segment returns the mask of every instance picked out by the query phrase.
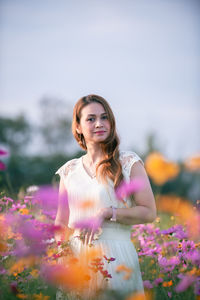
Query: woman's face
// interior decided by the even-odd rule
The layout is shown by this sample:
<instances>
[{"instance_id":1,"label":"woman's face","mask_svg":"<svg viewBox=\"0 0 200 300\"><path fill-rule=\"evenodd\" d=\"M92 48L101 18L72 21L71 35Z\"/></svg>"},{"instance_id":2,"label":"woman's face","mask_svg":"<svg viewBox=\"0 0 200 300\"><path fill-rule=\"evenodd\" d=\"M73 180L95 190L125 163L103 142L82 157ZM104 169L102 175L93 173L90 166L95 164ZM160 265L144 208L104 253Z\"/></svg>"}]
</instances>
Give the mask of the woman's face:
<instances>
[{"instance_id":1,"label":"woman's face","mask_svg":"<svg viewBox=\"0 0 200 300\"><path fill-rule=\"evenodd\" d=\"M94 102L87 105L82 109L81 114L80 123L77 128L78 133L82 133L84 137L86 144L91 142L96 143L104 141L109 135L110 133L110 121L108 120L108 116L103 106L99 103Z\"/></svg>"}]
</instances>

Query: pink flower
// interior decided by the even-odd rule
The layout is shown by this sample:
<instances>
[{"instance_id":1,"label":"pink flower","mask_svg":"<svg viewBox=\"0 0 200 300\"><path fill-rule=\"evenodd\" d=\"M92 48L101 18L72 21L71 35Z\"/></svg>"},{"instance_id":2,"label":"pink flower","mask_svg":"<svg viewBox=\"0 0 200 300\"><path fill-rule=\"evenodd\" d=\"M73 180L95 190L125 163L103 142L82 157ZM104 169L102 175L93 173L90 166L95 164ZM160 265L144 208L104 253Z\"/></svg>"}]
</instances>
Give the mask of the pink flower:
<instances>
[{"instance_id":1,"label":"pink flower","mask_svg":"<svg viewBox=\"0 0 200 300\"><path fill-rule=\"evenodd\" d=\"M128 182L123 181L120 185L116 190L115 192L116 196L119 200L123 199L141 190L144 188L144 182L143 180L139 178L135 178L135 179Z\"/></svg>"},{"instance_id":2,"label":"pink flower","mask_svg":"<svg viewBox=\"0 0 200 300\"><path fill-rule=\"evenodd\" d=\"M144 287L148 289L152 289L153 287L152 283L148 280L147 280L143 281L143 283Z\"/></svg>"},{"instance_id":3,"label":"pink flower","mask_svg":"<svg viewBox=\"0 0 200 300\"><path fill-rule=\"evenodd\" d=\"M43 213L52 219L55 219L58 203L59 192L57 188L52 188L54 187L47 185L49 186L43 186L39 188L39 190L34 193L32 201L32 204L38 204L41 208Z\"/></svg>"},{"instance_id":4,"label":"pink flower","mask_svg":"<svg viewBox=\"0 0 200 300\"><path fill-rule=\"evenodd\" d=\"M102 219L98 217L93 217L85 219L75 222L74 227L78 229L82 229L82 230L84 229L93 231L97 231L100 226L101 228L102 220Z\"/></svg>"},{"instance_id":5,"label":"pink flower","mask_svg":"<svg viewBox=\"0 0 200 300\"><path fill-rule=\"evenodd\" d=\"M168 292L168 297L171 298L172 297L172 293L170 292Z\"/></svg>"},{"instance_id":6,"label":"pink flower","mask_svg":"<svg viewBox=\"0 0 200 300\"><path fill-rule=\"evenodd\" d=\"M175 266L180 264L180 260L179 258L174 256L168 259L167 258L162 256L163 255L159 255L158 258L158 262L161 268L162 268L166 271L164 272L170 272L174 270Z\"/></svg>"},{"instance_id":7,"label":"pink flower","mask_svg":"<svg viewBox=\"0 0 200 300\"><path fill-rule=\"evenodd\" d=\"M163 282L163 278L159 277L155 279L153 283L154 285L155 286L156 286Z\"/></svg>"},{"instance_id":8,"label":"pink flower","mask_svg":"<svg viewBox=\"0 0 200 300\"><path fill-rule=\"evenodd\" d=\"M6 169L6 165L1 161L0 162L0 170L4 171Z\"/></svg>"},{"instance_id":9,"label":"pink flower","mask_svg":"<svg viewBox=\"0 0 200 300\"><path fill-rule=\"evenodd\" d=\"M185 275L181 274L178 276L182 279L181 280L178 284L175 289L175 291L179 293L184 291L188 289L195 281L195 277L190 275Z\"/></svg>"},{"instance_id":10,"label":"pink flower","mask_svg":"<svg viewBox=\"0 0 200 300\"><path fill-rule=\"evenodd\" d=\"M104 257L109 264L111 261L115 261L116 259L112 257L108 258L104 255Z\"/></svg>"},{"instance_id":11,"label":"pink flower","mask_svg":"<svg viewBox=\"0 0 200 300\"><path fill-rule=\"evenodd\" d=\"M9 153L7 151L0 149L0 156L7 156Z\"/></svg>"}]
</instances>

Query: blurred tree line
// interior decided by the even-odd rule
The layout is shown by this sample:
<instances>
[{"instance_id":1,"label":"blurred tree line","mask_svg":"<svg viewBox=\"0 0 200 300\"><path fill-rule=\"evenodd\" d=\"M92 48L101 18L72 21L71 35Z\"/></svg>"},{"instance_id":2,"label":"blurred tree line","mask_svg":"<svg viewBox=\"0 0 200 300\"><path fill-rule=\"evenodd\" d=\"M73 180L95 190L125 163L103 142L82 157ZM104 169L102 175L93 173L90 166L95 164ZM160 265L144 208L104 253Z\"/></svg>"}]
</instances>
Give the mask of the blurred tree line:
<instances>
[{"instance_id":1,"label":"blurred tree line","mask_svg":"<svg viewBox=\"0 0 200 300\"><path fill-rule=\"evenodd\" d=\"M39 185L50 184L56 180L57 176L54 176L55 171L63 164L70 159L82 155L82 151L76 150L70 151L73 138L71 131L71 121L72 109L69 104L59 99L50 98L44 97L39 103L39 124L33 124L22 114L12 118L0 116L0 147L9 152L9 155L5 161L7 168L6 170L0 172L0 190L3 190L13 196L17 194L20 189L25 189L31 185Z\"/></svg>"},{"instance_id":2,"label":"blurred tree line","mask_svg":"<svg viewBox=\"0 0 200 300\"><path fill-rule=\"evenodd\" d=\"M71 132L72 108L69 104L59 99L45 97L39 103L39 124L33 124L22 114L12 118L0 116L0 148L8 150L9 154L6 160L7 169L4 171L0 171L0 190L14 197L18 193L21 188L25 190L28 186L35 185L41 185L55 183L59 178L54 175L56 170L67 161L75 157L80 157L83 153L78 146L73 151L73 144L74 139ZM172 194L189 199L193 202L200 198L199 178L195 173L191 173L185 170L182 162L178 162L181 170L178 176L174 179L167 182L161 187L151 181L152 186L154 193L168 194ZM141 156L144 162L148 154L154 151L161 151L161 147L158 143L155 134L149 134L146 139L146 145L144 153L139 153L134 147L133 151L135 151ZM36 149L36 155L32 149Z\"/></svg>"}]
</instances>

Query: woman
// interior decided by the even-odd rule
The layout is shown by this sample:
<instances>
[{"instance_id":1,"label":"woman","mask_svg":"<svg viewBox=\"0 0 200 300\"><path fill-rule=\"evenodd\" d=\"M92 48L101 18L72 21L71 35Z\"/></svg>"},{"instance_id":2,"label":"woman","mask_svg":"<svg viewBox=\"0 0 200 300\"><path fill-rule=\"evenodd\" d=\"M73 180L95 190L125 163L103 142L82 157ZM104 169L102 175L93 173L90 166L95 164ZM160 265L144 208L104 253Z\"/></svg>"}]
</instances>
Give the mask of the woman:
<instances>
[{"instance_id":1,"label":"woman","mask_svg":"<svg viewBox=\"0 0 200 300\"><path fill-rule=\"evenodd\" d=\"M123 151L119 151L119 139L116 132L115 119L112 111L109 105L105 99L97 95L88 95L80 99L76 104L73 112L72 131L74 136L81 148L87 153L79 158L70 160L59 169L56 173L60 175L60 195L67 193L68 201L60 201L58 208L55 224L67 227L75 230L70 239L72 248L78 257L83 249L91 245L98 245L107 260L107 271L110 277L106 284L106 288L123 296L135 291L143 291L143 287L137 253L130 239L130 235L131 225L143 223L152 222L156 217L156 211L155 202L151 187L141 159L133 152ZM143 181L144 188L136 193L134 197L128 197L120 202L116 197L115 190L123 181L128 182L139 177ZM96 240L97 226L79 226L82 220L86 220L91 218L98 221L101 226L101 231ZM96 281L93 279L84 297L87 298L94 296L94 290L98 288L100 277L96 277ZM119 266L121 266L121 270L131 270L128 277L124 280L122 274L115 272L120 270ZM85 202L93 204L86 209L82 209Z\"/></svg>"}]
</instances>

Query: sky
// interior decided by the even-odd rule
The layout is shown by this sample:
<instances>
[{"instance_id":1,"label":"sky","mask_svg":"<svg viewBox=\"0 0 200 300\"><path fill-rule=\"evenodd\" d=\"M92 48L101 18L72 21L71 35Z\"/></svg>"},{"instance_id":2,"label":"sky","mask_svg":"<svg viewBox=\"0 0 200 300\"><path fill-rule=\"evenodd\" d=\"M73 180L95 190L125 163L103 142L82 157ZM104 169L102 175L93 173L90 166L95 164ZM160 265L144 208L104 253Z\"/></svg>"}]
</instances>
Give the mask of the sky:
<instances>
[{"instance_id":1,"label":"sky","mask_svg":"<svg viewBox=\"0 0 200 300\"><path fill-rule=\"evenodd\" d=\"M170 159L183 159L200 151L200 140L199 136L200 116L200 1L196 0L73 0L37 0L33 1L19 0L0 0L0 115L7 116L15 116L23 111L31 122L40 122L38 107L39 100L45 97L62 99L73 106L80 97L93 93L101 95L110 103L116 118L118 132L121 139L121 149L126 150L136 150L142 153L146 147L145 143L147 135L154 133L164 155Z\"/></svg>"}]
</instances>

